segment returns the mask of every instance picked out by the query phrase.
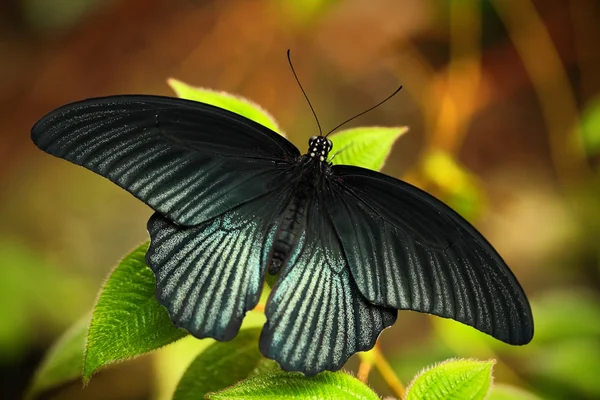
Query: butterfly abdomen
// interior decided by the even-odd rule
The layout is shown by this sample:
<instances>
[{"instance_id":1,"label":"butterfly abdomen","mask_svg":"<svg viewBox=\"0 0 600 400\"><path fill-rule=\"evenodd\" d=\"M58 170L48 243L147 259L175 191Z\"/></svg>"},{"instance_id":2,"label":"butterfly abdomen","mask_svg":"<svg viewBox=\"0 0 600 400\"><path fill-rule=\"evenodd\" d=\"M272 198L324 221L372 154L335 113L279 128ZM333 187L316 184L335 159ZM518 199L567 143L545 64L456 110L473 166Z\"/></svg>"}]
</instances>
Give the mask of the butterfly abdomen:
<instances>
[{"instance_id":1,"label":"butterfly abdomen","mask_svg":"<svg viewBox=\"0 0 600 400\"><path fill-rule=\"evenodd\" d=\"M276 275L287 262L295 247L304 228L306 208L310 198L311 191L304 185L300 184L294 195L282 214L279 224L279 229L275 235L268 264L268 273Z\"/></svg>"}]
</instances>

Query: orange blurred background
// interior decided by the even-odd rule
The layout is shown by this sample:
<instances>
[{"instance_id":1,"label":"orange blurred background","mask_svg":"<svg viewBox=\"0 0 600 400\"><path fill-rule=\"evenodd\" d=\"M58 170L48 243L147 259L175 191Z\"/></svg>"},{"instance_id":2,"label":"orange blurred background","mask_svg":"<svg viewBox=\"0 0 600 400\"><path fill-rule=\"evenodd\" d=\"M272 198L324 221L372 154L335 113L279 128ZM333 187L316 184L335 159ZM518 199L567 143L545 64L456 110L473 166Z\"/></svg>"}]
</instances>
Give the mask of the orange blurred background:
<instances>
[{"instance_id":1,"label":"orange blurred background","mask_svg":"<svg viewBox=\"0 0 600 400\"><path fill-rule=\"evenodd\" d=\"M118 260L147 237L145 226L151 210L111 183L87 171L38 151L29 139L29 128L46 112L65 103L88 97L127 93L174 95L165 81L171 76L192 85L231 92L252 99L273 114L288 137L303 151L317 127L286 61L285 51L290 48L295 68L325 130L373 105L402 84L405 89L384 105L350 124L411 127L396 144L383 172L419 185L452 205L482 231L511 267L532 300L536 330L534 341L524 348L514 348L482 338L457 324L410 312L400 312L397 324L382 335L381 343L397 374L407 383L423 366L452 357L499 358L495 381L517 385L548 399L600 399L600 172L600 2L589 0L311 0L307 1L181 0L5 0L0 7L0 398L19 398L48 347L67 327L92 308L97 288ZM57 392L58 398L155 399L153 357L144 357L100 373L83 393L76 385ZM370 384L383 396L391 393L375 373Z\"/></svg>"}]
</instances>

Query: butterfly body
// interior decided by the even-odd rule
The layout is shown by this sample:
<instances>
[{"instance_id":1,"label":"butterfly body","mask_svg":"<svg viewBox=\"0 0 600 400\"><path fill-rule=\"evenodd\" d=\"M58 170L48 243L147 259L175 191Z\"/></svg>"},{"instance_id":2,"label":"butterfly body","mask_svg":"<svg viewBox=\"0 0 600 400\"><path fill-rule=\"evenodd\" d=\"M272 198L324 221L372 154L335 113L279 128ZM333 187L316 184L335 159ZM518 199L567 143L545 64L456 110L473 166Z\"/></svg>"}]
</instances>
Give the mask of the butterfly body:
<instances>
[{"instance_id":1,"label":"butterfly body","mask_svg":"<svg viewBox=\"0 0 600 400\"><path fill-rule=\"evenodd\" d=\"M311 200L315 198L324 185L324 180L331 176L331 164L326 160L333 146L332 142L326 138L318 136L310 137L307 153L297 159L297 170L292 175L299 177L290 200L277 224L278 228L274 238L268 262L268 272L273 275L277 274L287 262L294 248L298 244L298 240L306 223L306 210Z\"/></svg>"},{"instance_id":2,"label":"butterfly body","mask_svg":"<svg viewBox=\"0 0 600 400\"><path fill-rule=\"evenodd\" d=\"M305 224L305 215L307 206L314 192L313 187L306 182L300 181L291 200L280 217L277 224L278 228L274 237L273 243L268 262L268 272L273 275L277 274L288 261L293 249L297 244Z\"/></svg>"},{"instance_id":3,"label":"butterfly body","mask_svg":"<svg viewBox=\"0 0 600 400\"><path fill-rule=\"evenodd\" d=\"M523 290L503 259L477 230L445 204L412 185L380 173L353 166L331 165L327 159L333 143L323 136L311 137L306 155L279 134L240 115L206 104L167 97L132 95L83 100L58 108L41 119L32 129L32 140L40 149L94 171L127 190L155 210L147 225L151 240L145 260L156 276L156 298L168 311L174 324L200 338L231 339L237 334L245 314L258 304L266 273L278 274L265 308L267 320L258 343L263 354L278 361L282 368L310 374L339 369L352 354L372 348L380 333L395 322L398 309L423 312L457 320L510 344L526 344L534 334L530 307Z\"/></svg>"}]
</instances>

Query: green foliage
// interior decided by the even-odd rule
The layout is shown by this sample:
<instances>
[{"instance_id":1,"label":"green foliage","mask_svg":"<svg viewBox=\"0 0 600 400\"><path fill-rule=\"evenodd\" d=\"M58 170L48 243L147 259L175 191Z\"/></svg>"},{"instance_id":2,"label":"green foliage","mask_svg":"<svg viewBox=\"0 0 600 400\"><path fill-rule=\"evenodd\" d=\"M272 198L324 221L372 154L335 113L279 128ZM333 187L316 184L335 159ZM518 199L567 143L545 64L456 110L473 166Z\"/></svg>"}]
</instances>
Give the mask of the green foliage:
<instances>
[{"instance_id":1,"label":"green foliage","mask_svg":"<svg viewBox=\"0 0 600 400\"><path fill-rule=\"evenodd\" d=\"M263 357L258 348L258 342L260 334L260 328L254 328L240 331L236 337L230 342L217 342L210 346L197 357L188 368L180 381L173 398L175 400L185 400L202 399L207 393L221 390L249 376L259 365Z\"/></svg>"},{"instance_id":2,"label":"green foliage","mask_svg":"<svg viewBox=\"0 0 600 400\"><path fill-rule=\"evenodd\" d=\"M486 361L462 360L450 360L439 364L423 371L418 376L414 378L407 391L406 400L441 400L448 399L477 400L485 398L490 388L492 381L492 370L495 360Z\"/></svg>"},{"instance_id":3,"label":"green foliage","mask_svg":"<svg viewBox=\"0 0 600 400\"><path fill-rule=\"evenodd\" d=\"M600 345L598 340L600 333L598 324L590 324L589 321L598 321L600 317L600 308L597 298L590 293L582 290L572 291L561 290L547 294L541 298L535 299L531 303L536 325L536 331L533 341L526 346L510 346L480 333L472 328L448 319L436 318L432 320L437 332L438 337L458 354L465 354L476 357L493 357L494 353L502 353L518 361L526 370L528 376L541 382L545 382L543 386L553 386L547 394L553 398L567 397L574 392L593 398L600 397L600 384L596 371L600 370Z\"/></svg>"},{"instance_id":4,"label":"green foliage","mask_svg":"<svg viewBox=\"0 0 600 400\"><path fill-rule=\"evenodd\" d=\"M153 355L155 367L157 372L156 393L155 400L170 400L185 372L199 354L216 342L212 339L207 338L200 340L189 335L182 339L163 348L157 351ZM266 320L264 313L256 311L249 311L243 321L241 329L242 331L253 328L262 328ZM251 375L267 367L264 365L268 360L263 358L256 370ZM260 301L264 303L269 288L265 287ZM278 364L273 362L278 370Z\"/></svg>"},{"instance_id":5,"label":"green foliage","mask_svg":"<svg viewBox=\"0 0 600 400\"><path fill-rule=\"evenodd\" d=\"M443 342L457 354L466 354L475 355L479 357L489 357L493 355L489 352L495 349L510 350L511 346L499 341L488 335L484 335L472 327L466 325L450 319L440 318L432 318L431 320L437 335ZM527 347L520 347L519 350L527 349Z\"/></svg>"},{"instance_id":6,"label":"green foliage","mask_svg":"<svg viewBox=\"0 0 600 400\"><path fill-rule=\"evenodd\" d=\"M597 373L600 369L600 325L589 321L600 321L600 306L597 297L588 292L581 290L575 291L558 291L547 294L532 304L536 318L536 338L526 350L531 354L523 360L529 368L531 374L534 378L560 386L564 396L574 392L589 398L600 398L600 381ZM523 357L523 351L518 354ZM556 388L553 393L560 390Z\"/></svg>"},{"instance_id":7,"label":"green foliage","mask_svg":"<svg viewBox=\"0 0 600 400\"><path fill-rule=\"evenodd\" d=\"M152 353L154 368L156 372L154 385L155 389L153 400L171 400L182 377L187 369L196 358L200 354L215 342L215 340L208 338L200 340L190 335L181 339Z\"/></svg>"},{"instance_id":8,"label":"green foliage","mask_svg":"<svg viewBox=\"0 0 600 400\"><path fill-rule=\"evenodd\" d=\"M426 366L435 364L443 360L452 358L461 353L454 352L441 340L434 336L436 340L411 343L411 346L400 354L392 352L389 356L389 361L394 371L401 380L409 383L414 376L416 371L420 371ZM436 316L430 319L438 319Z\"/></svg>"},{"instance_id":9,"label":"green foliage","mask_svg":"<svg viewBox=\"0 0 600 400\"><path fill-rule=\"evenodd\" d=\"M280 372L281 368L277 362L266 358L262 358L253 371L249 375L249 377L253 377L264 374L269 373Z\"/></svg>"},{"instance_id":10,"label":"green foliage","mask_svg":"<svg viewBox=\"0 0 600 400\"><path fill-rule=\"evenodd\" d=\"M367 386L348 374L340 372L323 372L315 377L307 378L302 373L271 372L248 379L220 392L209 394L206 398L212 400L238 400L251 398L256 399L274 400L281 399L349 399L378 400L379 396Z\"/></svg>"},{"instance_id":11,"label":"green foliage","mask_svg":"<svg viewBox=\"0 0 600 400\"><path fill-rule=\"evenodd\" d=\"M600 153L600 97L596 97L588 103L581 116L580 134L586 150L589 155L594 155Z\"/></svg>"},{"instance_id":12,"label":"green foliage","mask_svg":"<svg viewBox=\"0 0 600 400\"><path fill-rule=\"evenodd\" d=\"M330 136L333 143L333 149L330 156L335 155L332 161L335 164L340 164L353 165L377 171L381 170L389 154L394 143L400 136L408 131L408 127L383 128L385 127L361 127L341 131Z\"/></svg>"},{"instance_id":13,"label":"green foliage","mask_svg":"<svg viewBox=\"0 0 600 400\"><path fill-rule=\"evenodd\" d=\"M85 340L90 317L87 315L76 323L59 338L46 354L35 375L28 391L27 398L30 399L43 398L44 394L67 383L81 378Z\"/></svg>"},{"instance_id":14,"label":"green foliage","mask_svg":"<svg viewBox=\"0 0 600 400\"><path fill-rule=\"evenodd\" d=\"M1 265L0 270L0 304L3 305L0 314L0 354L4 359L17 358L21 353L35 338L34 332L39 332L39 328L43 326L45 330L54 333L59 333L86 310L82 308L81 303L93 299L89 292L93 290L87 281L64 272L54 266L47 263L44 259L24 245L10 239L0 238Z\"/></svg>"},{"instance_id":15,"label":"green foliage","mask_svg":"<svg viewBox=\"0 0 600 400\"><path fill-rule=\"evenodd\" d=\"M175 92L177 96L181 98L210 104L236 113L254 121L268 128L285 136L280 130L273 117L265 110L255 103L245 98L237 96L228 93L202 88L197 88L172 78L167 82Z\"/></svg>"},{"instance_id":16,"label":"green foliage","mask_svg":"<svg viewBox=\"0 0 600 400\"><path fill-rule=\"evenodd\" d=\"M597 376L600 369L600 342L597 337L590 337L585 339L578 339L562 340L552 345L552 351L540 352L535 359L530 361L530 368L537 378L560 387L563 392L567 388L571 389L564 393L562 397L574 392L579 393L584 398L596 399L600 398L600 381ZM552 390L552 395L557 396L556 390Z\"/></svg>"},{"instance_id":17,"label":"green foliage","mask_svg":"<svg viewBox=\"0 0 600 400\"><path fill-rule=\"evenodd\" d=\"M339 0L307 0L299 1L277 0L272 1L280 6L291 21L301 25L302 24L309 24L317 19L324 14L328 12L329 9L339 2Z\"/></svg>"},{"instance_id":18,"label":"green foliage","mask_svg":"<svg viewBox=\"0 0 600 400\"><path fill-rule=\"evenodd\" d=\"M540 398L526 391L516 387L504 384L500 384L496 386L495 384L486 400L540 400Z\"/></svg>"},{"instance_id":19,"label":"green foliage","mask_svg":"<svg viewBox=\"0 0 600 400\"><path fill-rule=\"evenodd\" d=\"M597 297L586 291L579 290L575 291L559 291L547 293L542 297L533 302L535 313L536 332L534 344L540 344L544 342L554 342L561 339L594 337L600 337L600 324L590 324L589 321L600 321L600 303Z\"/></svg>"},{"instance_id":20,"label":"green foliage","mask_svg":"<svg viewBox=\"0 0 600 400\"><path fill-rule=\"evenodd\" d=\"M88 0L84 1L76 0L58 0L50 2L43 0L20 0L19 6L24 18L37 29L49 30L66 28L75 24L87 15L92 12L104 3L104 0Z\"/></svg>"},{"instance_id":21,"label":"green foliage","mask_svg":"<svg viewBox=\"0 0 600 400\"><path fill-rule=\"evenodd\" d=\"M477 217L481 213L484 201L484 196L483 192L479 187L477 180L465 167L461 165L450 155L441 151L434 151L425 155L422 162L422 166L423 172L429 181L434 183L442 192L442 199L446 202L457 212L467 219L472 219Z\"/></svg>"},{"instance_id":22,"label":"green foliage","mask_svg":"<svg viewBox=\"0 0 600 400\"><path fill-rule=\"evenodd\" d=\"M94 308L87 339L86 349L84 359L83 377L86 382L97 369L108 364L140 355L159 348L179 339L186 335L185 331L177 328L171 323L166 309L159 305L155 297L155 278L153 273L145 264L145 254L148 246L147 242L136 249L122 260L109 277L101 291L97 302Z\"/></svg>"}]
</instances>

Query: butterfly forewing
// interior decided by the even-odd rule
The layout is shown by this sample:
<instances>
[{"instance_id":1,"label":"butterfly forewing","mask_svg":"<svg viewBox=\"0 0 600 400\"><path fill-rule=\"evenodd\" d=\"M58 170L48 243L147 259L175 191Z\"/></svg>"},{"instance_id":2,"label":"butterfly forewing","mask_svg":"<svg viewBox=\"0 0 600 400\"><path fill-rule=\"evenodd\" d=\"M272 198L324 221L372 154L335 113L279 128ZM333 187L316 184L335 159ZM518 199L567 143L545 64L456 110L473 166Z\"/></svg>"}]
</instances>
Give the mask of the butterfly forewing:
<instances>
[{"instance_id":1,"label":"butterfly forewing","mask_svg":"<svg viewBox=\"0 0 600 400\"><path fill-rule=\"evenodd\" d=\"M292 256L282 271L270 295L266 309L267 322L263 330L260 341L260 349L267 357L275 359L286 370L301 371L308 375L314 375L323 370L336 370L342 367L349 357L356 352L371 349L382 330L395 323L397 313L395 309L370 304L359 291L350 272L338 238L326 214L325 205L316 197L307 209L305 229Z\"/></svg>"},{"instance_id":2,"label":"butterfly forewing","mask_svg":"<svg viewBox=\"0 0 600 400\"><path fill-rule=\"evenodd\" d=\"M192 226L208 220L245 202L263 195L272 189L273 183L282 179L280 166L287 167L289 161L298 157L299 152L293 145L276 133L246 118L222 109L201 103L159 96L114 96L112 97L86 100L61 107L42 118L32 129L32 139L37 146L49 153L85 167L109 179L130 192L172 221L182 225Z\"/></svg>"},{"instance_id":3,"label":"butterfly forewing","mask_svg":"<svg viewBox=\"0 0 600 400\"><path fill-rule=\"evenodd\" d=\"M331 216L353 275L362 294L372 303L394 308L420 311L457 320L511 344L524 344L532 340L533 324L529 304L521 287L503 260L482 236L466 221L447 206L430 195L406 183L376 172L349 166L334 166L333 171L338 180L331 183Z\"/></svg>"}]
</instances>

